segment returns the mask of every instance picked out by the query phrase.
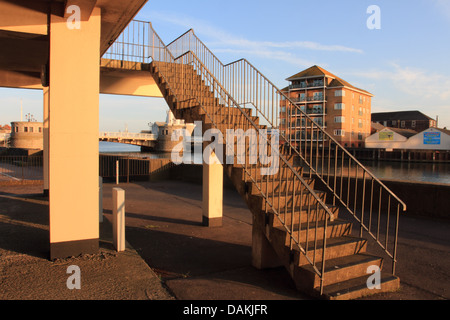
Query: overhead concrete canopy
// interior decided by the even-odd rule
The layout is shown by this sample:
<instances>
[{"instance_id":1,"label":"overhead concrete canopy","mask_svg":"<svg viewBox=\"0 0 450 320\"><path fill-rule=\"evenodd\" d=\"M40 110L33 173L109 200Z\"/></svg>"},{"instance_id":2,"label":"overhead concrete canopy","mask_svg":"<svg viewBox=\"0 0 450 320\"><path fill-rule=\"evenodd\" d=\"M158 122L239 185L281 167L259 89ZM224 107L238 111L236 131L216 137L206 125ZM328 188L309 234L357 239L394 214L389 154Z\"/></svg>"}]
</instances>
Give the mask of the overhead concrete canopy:
<instances>
[{"instance_id":1,"label":"overhead concrete canopy","mask_svg":"<svg viewBox=\"0 0 450 320\"><path fill-rule=\"evenodd\" d=\"M100 54L101 57L148 0L37 0L0 0L0 53L0 86L31 88L42 88L40 79L43 68L49 60L49 16L52 11L62 17L69 17L71 12L67 13L67 8L74 4L80 7L80 20L88 20L94 7L101 8L101 27Z\"/></svg>"}]
</instances>

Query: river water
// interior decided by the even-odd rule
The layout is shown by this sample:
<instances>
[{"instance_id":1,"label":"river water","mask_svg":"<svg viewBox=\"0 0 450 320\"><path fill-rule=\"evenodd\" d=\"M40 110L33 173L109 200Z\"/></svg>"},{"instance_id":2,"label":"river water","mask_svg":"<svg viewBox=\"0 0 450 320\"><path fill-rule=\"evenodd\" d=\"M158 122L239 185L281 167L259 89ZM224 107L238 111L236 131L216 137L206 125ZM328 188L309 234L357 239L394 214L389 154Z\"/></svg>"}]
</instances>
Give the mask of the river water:
<instances>
[{"instance_id":1,"label":"river water","mask_svg":"<svg viewBox=\"0 0 450 320\"><path fill-rule=\"evenodd\" d=\"M450 163L426 163L382 161L361 161L363 165L379 179L399 180L410 181L450 184ZM99 146L100 153L119 153L125 155L127 154L135 156L151 158L167 158L171 156L170 154L144 153L140 153L140 148L135 146L114 143L100 142Z\"/></svg>"}]
</instances>

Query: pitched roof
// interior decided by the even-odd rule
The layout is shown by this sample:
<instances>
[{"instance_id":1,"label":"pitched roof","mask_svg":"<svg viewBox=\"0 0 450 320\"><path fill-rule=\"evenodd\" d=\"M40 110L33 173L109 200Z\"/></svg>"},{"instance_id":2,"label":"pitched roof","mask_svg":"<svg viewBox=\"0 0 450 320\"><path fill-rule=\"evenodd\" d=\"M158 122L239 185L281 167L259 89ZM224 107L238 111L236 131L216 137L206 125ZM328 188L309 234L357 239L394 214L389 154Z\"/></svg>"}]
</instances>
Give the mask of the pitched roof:
<instances>
[{"instance_id":1,"label":"pitched roof","mask_svg":"<svg viewBox=\"0 0 450 320\"><path fill-rule=\"evenodd\" d=\"M370 92L356 87L326 70L316 65L313 66L294 75L286 79L288 81L298 80L304 78L324 76L333 79L328 85L328 87L348 87L362 92L374 96Z\"/></svg>"},{"instance_id":2,"label":"pitched roof","mask_svg":"<svg viewBox=\"0 0 450 320\"><path fill-rule=\"evenodd\" d=\"M396 128L386 127L386 129L388 129L397 133L407 138L411 137L417 134L417 132L415 130L409 129Z\"/></svg>"},{"instance_id":3,"label":"pitched roof","mask_svg":"<svg viewBox=\"0 0 450 320\"><path fill-rule=\"evenodd\" d=\"M286 79L286 80L291 81L297 79L318 76L326 76L333 77L334 79L335 76L326 70L316 65L313 66L298 73Z\"/></svg>"},{"instance_id":4,"label":"pitched roof","mask_svg":"<svg viewBox=\"0 0 450 320\"><path fill-rule=\"evenodd\" d=\"M388 112L376 113L372 113L372 121L375 122L379 121L412 120L434 120L426 115L419 111L415 110L416 111L404 111Z\"/></svg>"},{"instance_id":5,"label":"pitched roof","mask_svg":"<svg viewBox=\"0 0 450 320\"><path fill-rule=\"evenodd\" d=\"M376 122L371 122L371 126L373 130L377 131L377 132L382 130L386 128L381 124Z\"/></svg>"}]
</instances>

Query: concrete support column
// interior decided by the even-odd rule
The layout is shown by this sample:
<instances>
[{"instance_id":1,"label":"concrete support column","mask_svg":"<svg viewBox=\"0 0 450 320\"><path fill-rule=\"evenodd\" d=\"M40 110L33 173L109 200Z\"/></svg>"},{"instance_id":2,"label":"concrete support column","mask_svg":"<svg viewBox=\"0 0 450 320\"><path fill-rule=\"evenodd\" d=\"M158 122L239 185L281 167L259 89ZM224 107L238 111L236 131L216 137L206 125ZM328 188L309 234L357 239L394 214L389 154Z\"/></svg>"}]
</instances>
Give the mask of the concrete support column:
<instances>
[{"instance_id":1,"label":"concrete support column","mask_svg":"<svg viewBox=\"0 0 450 320\"><path fill-rule=\"evenodd\" d=\"M255 215L254 213L253 217L252 232L252 264L255 268L260 269L273 268L281 266L281 261L263 231L265 229L264 216L261 214Z\"/></svg>"},{"instance_id":2,"label":"concrete support column","mask_svg":"<svg viewBox=\"0 0 450 320\"><path fill-rule=\"evenodd\" d=\"M214 153L211 154L209 164L203 162L203 225L210 227L218 227L222 226L223 214L223 178L224 170L223 166L219 161Z\"/></svg>"},{"instance_id":3,"label":"concrete support column","mask_svg":"<svg viewBox=\"0 0 450 320\"><path fill-rule=\"evenodd\" d=\"M44 86L43 91L43 131L43 177L44 185L43 190L44 196L49 196L49 88Z\"/></svg>"},{"instance_id":4,"label":"concrete support column","mask_svg":"<svg viewBox=\"0 0 450 320\"><path fill-rule=\"evenodd\" d=\"M82 20L79 29L72 29L68 27L66 18L62 16L63 3L55 2L52 6L52 12L50 16L50 46L48 107L49 135L48 142L49 184L50 248L50 258L52 259L98 252L99 238L99 211L98 183L99 169L98 140L99 124L100 42L101 8L94 8L89 20Z\"/></svg>"}]
</instances>

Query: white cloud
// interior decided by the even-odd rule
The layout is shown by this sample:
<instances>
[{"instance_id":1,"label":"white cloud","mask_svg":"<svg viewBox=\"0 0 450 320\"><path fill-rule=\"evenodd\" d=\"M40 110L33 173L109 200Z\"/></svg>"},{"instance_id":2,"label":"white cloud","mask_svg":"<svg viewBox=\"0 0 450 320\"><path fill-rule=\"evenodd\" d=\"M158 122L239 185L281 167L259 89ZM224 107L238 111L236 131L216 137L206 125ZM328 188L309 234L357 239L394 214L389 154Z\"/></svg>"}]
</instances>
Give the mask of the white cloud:
<instances>
[{"instance_id":1,"label":"white cloud","mask_svg":"<svg viewBox=\"0 0 450 320\"><path fill-rule=\"evenodd\" d=\"M448 0L434 0L436 6L439 12L445 16L450 20L450 1Z\"/></svg>"},{"instance_id":2,"label":"white cloud","mask_svg":"<svg viewBox=\"0 0 450 320\"><path fill-rule=\"evenodd\" d=\"M328 45L309 41L286 41L282 42L266 41L256 41L247 39L243 37L231 34L202 21L170 13L152 12L151 16L154 21L162 21L187 28L193 28L195 33L215 52L225 53L244 54L248 56L261 56L267 59L280 60L298 66L304 66L308 67L316 63L314 63L297 55L298 49L333 52L355 53L360 54L364 52L362 50L337 44ZM322 66L326 63L320 63Z\"/></svg>"},{"instance_id":3,"label":"white cloud","mask_svg":"<svg viewBox=\"0 0 450 320\"><path fill-rule=\"evenodd\" d=\"M450 76L437 73L431 73L426 70L419 69L414 67L402 66L392 62L389 69L381 70L373 70L365 72L351 72L352 75L364 78L387 81L393 85L397 89L409 95L419 97L422 99L432 99L444 101L450 99Z\"/></svg>"}]
</instances>

